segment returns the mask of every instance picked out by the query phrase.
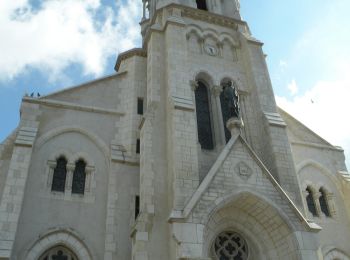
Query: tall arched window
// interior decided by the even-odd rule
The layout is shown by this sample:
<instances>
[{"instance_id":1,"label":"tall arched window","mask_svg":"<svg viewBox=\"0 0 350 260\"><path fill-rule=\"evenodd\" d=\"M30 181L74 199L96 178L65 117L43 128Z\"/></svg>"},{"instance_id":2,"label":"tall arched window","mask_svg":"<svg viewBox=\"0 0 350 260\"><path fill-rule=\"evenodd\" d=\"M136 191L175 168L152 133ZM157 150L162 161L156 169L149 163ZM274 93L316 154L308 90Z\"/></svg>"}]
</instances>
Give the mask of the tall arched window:
<instances>
[{"instance_id":1,"label":"tall arched window","mask_svg":"<svg viewBox=\"0 0 350 260\"><path fill-rule=\"evenodd\" d=\"M307 187L306 190L307 194L306 196L306 200L308 208L308 210L314 215L312 216L316 216L318 215L317 212L314 199L313 192L311 188L309 187Z\"/></svg>"},{"instance_id":2,"label":"tall arched window","mask_svg":"<svg viewBox=\"0 0 350 260\"><path fill-rule=\"evenodd\" d=\"M209 99L208 90L206 86L203 82L199 81L198 86L195 91L196 111L197 118L198 136L199 141L202 149L211 150L214 148L211 121L210 112Z\"/></svg>"},{"instance_id":3,"label":"tall arched window","mask_svg":"<svg viewBox=\"0 0 350 260\"><path fill-rule=\"evenodd\" d=\"M226 125L227 121L231 118L235 118L239 119L240 117L240 103L239 98L238 89L234 82L232 80L228 79L224 79L221 83L222 91L220 94L220 98L221 110L223 121L225 136L226 143L230 140L231 136L231 132L227 129Z\"/></svg>"},{"instance_id":4,"label":"tall arched window","mask_svg":"<svg viewBox=\"0 0 350 260\"><path fill-rule=\"evenodd\" d=\"M319 198L320 207L322 212L328 217L330 217L330 213L328 205L326 196L326 192L325 192L324 188L320 188L319 193L320 191L321 196Z\"/></svg>"},{"instance_id":5,"label":"tall arched window","mask_svg":"<svg viewBox=\"0 0 350 260\"><path fill-rule=\"evenodd\" d=\"M230 117L230 114L228 110L228 102L226 98L224 96L224 92L222 91L220 95L220 99L222 115L224 128L226 144L230 139L231 138L231 134L229 130L227 129L226 124L226 123Z\"/></svg>"},{"instance_id":6,"label":"tall arched window","mask_svg":"<svg viewBox=\"0 0 350 260\"><path fill-rule=\"evenodd\" d=\"M85 185L86 173L86 163L81 159L77 161L75 165L75 169L73 175L72 189L72 193L79 194L84 194Z\"/></svg>"},{"instance_id":7,"label":"tall arched window","mask_svg":"<svg viewBox=\"0 0 350 260\"><path fill-rule=\"evenodd\" d=\"M62 155L56 162L56 166L54 170L52 182L51 190L54 191L64 192L65 188L66 176L67 171L66 167L67 165L67 161Z\"/></svg>"}]
</instances>

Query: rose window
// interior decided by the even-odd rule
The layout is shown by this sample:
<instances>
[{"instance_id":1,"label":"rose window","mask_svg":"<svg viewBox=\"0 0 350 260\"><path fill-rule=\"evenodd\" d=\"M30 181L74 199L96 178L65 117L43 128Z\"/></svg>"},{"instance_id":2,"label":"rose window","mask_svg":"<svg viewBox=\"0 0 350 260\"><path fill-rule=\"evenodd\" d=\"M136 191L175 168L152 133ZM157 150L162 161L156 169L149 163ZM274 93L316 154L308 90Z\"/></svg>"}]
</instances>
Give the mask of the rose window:
<instances>
[{"instance_id":1,"label":"rose window","mask_svg":"<svg viewBox=\"0 0 350 260\"><path fill-rule=\"evenodd\" d=\"M215 256L217 260L247 260L248 258L248 248L246 242L238 233L232 232L224 232L220 234L219 234L215 240L213 247L213 249Z\"/></svg>"}]
</instances>

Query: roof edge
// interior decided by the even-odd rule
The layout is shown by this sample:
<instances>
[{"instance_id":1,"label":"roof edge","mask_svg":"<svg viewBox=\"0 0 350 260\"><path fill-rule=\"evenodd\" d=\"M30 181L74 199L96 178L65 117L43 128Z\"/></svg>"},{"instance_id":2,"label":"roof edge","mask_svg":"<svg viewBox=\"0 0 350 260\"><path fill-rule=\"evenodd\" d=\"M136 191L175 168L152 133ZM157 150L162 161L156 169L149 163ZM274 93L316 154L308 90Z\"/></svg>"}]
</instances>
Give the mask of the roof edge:
<instances>
[{"instance_id":1,"label":"roof edge","mask_svg":"<svg viewBox=\"0 0 350 260\"><path fill-rule=\"evenodd\" d=\"M116 72L118 72L122 61L123 61L134 56L147 57L147 52L142 48L134 48L127 51L123 52L119 54L114 68Z\"/></svg>"}]
</instances>

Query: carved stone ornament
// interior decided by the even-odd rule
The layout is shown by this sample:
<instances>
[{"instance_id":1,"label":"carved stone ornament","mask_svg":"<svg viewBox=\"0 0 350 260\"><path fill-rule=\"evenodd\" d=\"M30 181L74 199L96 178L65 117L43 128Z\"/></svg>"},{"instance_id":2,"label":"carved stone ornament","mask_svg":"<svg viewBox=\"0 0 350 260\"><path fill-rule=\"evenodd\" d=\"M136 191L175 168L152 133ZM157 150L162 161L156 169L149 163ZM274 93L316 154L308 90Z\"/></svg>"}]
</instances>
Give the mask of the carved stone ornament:
<instances>
[{"instance_id":1,"label":"carved stone ornament","mask_svg":"<svg viewBox=\"0 0 350 260\"><path fill-rule=\"evenodd\" d=\"M204 47L205 52L209 55L212 56L217 56L218 54L218 50L215 46L207 44L205 44Z\"/></svg>"},{"instance_id":2,"label":"carved stone ornament","mask_svg":"<svg viewBox=\"0 0 350 260\"><path fill-rule=\"evenodd\" d=\"M222 86L218 85L214 85L216 86L213 86L213 91L212 92L216 97L220 95L223 90Z\"/></svg>"},{"instance_id":3,"label":"carved stone ornament","mask_svg":"<svg viewBox=\"0 0 350 260\"><path fill-rule=\"evenodd\" d=\"M195 91L197 89L198 85L198 81L194 80L190 80L190 85L192 90Z\"/></svg>"},{"instance_id":4,"label":"carved stone ornament","mask_svg":"<svg viewBox=\"0 0 350 260\"><path fill-rule=\"evenodd\" d=\"M253 173L253 172L249 166L245 163L244 162L240 162L236 165L235 170L235 171L242 179L247 180L248 180Z\"/></svg>"}]
</instances>

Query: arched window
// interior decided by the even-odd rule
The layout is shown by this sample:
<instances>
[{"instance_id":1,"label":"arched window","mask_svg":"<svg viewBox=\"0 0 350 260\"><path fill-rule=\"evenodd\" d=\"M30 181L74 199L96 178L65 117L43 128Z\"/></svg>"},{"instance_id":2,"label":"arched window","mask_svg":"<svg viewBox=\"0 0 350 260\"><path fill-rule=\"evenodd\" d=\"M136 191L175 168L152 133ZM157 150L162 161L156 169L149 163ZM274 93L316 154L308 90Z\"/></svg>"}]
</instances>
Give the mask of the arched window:
<instances>
[{"instance_id":1,"label":"arched window","mask_svg":"<svg viewBox=\"0 0 350 260\"><path fill-rule=\"evenodd\" d=\"M75 163L75 169L73 175L72 189L72 193L79 194L84 194L85 184L86 174L86 169L85 171L86 166L86 163L81 159Z\"/></svg>"},{"instance_id":2,"label":"arched window","mask_svg":"<svg viewBox=\"0 0 350 260\"><path fill-rule=\"evenodd\" d=\"M67 165L67 161L62 155L56 162L56 166L54 170L52 182L51 190L54 191L64 192L65 188L66 176L67 171L66 167Z\"/></svg>"},{"instance_id":3,"label":"arched window","mask_svg":"<svg viewBox=\"0 0 350 260\"><path fill-rule=\"evenodd\" d=\"M228 130L226 126L226 122L230 119L230 114L228 108L228 100L226 99L224 95L225 95L223 91L222 91L220 95L220 99L222 115L224 128L226 144L230 139L231 138L231 134L229 130Z\"/></svg>"},{"instance_id":4,"label":"arched window","mask_svg":"<svg viewBox=\"0 0 350 260\"><path fill-rule=\"evenodd\" d=\"M237 260L247 260L248 258L248 247L246 242L244 238L239 235L238 233L232 232L223 232L217 236L214 242L213 247L214 258L218 260L230 260L232 259Z\"/></svg>"},{"instance_id":5,"label":"arched window","mask_svg":"<svg viewBox=\"0 0 350 260\"><path fill-rule=\"evenodd\" d=\"M197 8L203 10L207 11L208 10L206 0L196 0Z\"/></svg>"},{"instance_id":6,"label":"arched window","mask_svg":"<svg viewBox=\"0 0 350 260\"><path fill-rule=\"evenodd\" d=\"M57 246L46 251L39 259L40 260L78 260L78 259L74 253L70 250L62 246Z\"/></svg>"},{"instance_id":7,"label":"arched window","mask_svg":"<svg viewBox=\"0 0 350 260\"><path fill-rule=\"evenodd\" d=\"M226 79L221 83L222 91L220 94L220 98L221 110L223 121L225 136L226 143L230 140L231 136L231 132L227 129L226 125L227 121L231 118L240 118L240 105L239 98L238 89L234 82L230 79Z\"/></svg>"},{"instance_id":8,"label":"arched window","mask_svg":"<svg viewBox=\"0 0 350 260\"><path fill-rule=\"evenodd\" d=\"M211 119L210 115L209 100L208 90L206 86L203 82L199 81L198 86L195 91L196 111L197 118L198 136L199 142L201 145L201 149L212 150L214 147L212 132Z\"/></svg>"},{"instance_id":9,"label":"arched window","mask_svg":"<svg viewBox=\"0 0 350 260\"><path fill-rule=\"evenodd\" d=\"M325 192L324 188L320 188L319 193L320 191L321 196L319 198L320 207L322 212L328 217L330 217L330 213L328 205L326 196L326 192Z\"/></svg>"},{"instance_id":10,"label":"arched window","mask_svg":"<svg viewBox=\"0 0 350 260\"><path fill-rule=\"evenodd\" d=\"M307 194L306 196L306 200L308 208L308 210L314 215L312 216L316 216L318 215L317 212L314 200L314 198L312 190L310 187L307 187L306 190Z\"/></svg>"}]
</instances>

